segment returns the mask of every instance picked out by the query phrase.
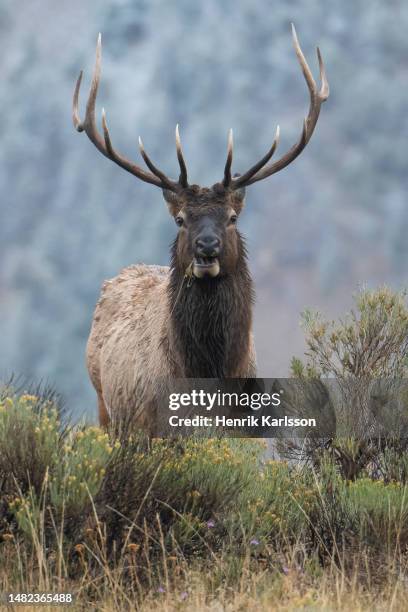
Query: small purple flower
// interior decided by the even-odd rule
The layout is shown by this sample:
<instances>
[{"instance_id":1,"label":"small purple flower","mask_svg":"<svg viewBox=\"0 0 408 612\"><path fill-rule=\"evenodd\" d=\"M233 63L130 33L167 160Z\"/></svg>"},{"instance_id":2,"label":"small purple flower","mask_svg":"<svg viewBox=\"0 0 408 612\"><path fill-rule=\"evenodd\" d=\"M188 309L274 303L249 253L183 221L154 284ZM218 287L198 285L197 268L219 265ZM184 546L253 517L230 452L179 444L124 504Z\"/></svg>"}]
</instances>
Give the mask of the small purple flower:
<instances>
[{"instance_id":1,"label":"small purple flower","mask_svg":"<svg viewBox=\"0 0 408 612\"><path fill-rule=\"evenodd\" d=\"M213 528L215 525L215 521L211 519L206 523L206 524L208 528Z\"/></svg>"},{"instance_id":2,"label":"small purple flower","mask_svg":"<svg viewBox=\"0 0 408 612\"><path fill-rule=\"evenodd\" d=\"M159 586L159 588L157 590L158 593L165 593L165 588L163 586Z\"/></svg>"},{"instance_id":3,"label":"small purple flower","mask_svg":"<svg viewBox=\"0 0 408 612\"><path fill-rule=\"evenodd\" d=\"M250 540L250 545L254 546L258 546L260 543L258 539L254 538Z\"/></svg>"},{"instance_id":4,"label":"small purple flower","mask_svg":"<svg viewBox=\"0 0 408 612\"><path fill-rule=\"evenodd\" d=\"M286 566L284 566L283 565L282 570L285 575L288 575L290 573L290 569Z\"/></svg>"},{"instance_id":5,"label":"small purple flower","mask_svg":"<svg viewBox=\"0 0 408 612\"><path fill-rule=\"evenodd\" d=\"M188 597L188 593L185 591L180 594L180 599L183 601L187 599Z\"/></svg>"}]
</instances>

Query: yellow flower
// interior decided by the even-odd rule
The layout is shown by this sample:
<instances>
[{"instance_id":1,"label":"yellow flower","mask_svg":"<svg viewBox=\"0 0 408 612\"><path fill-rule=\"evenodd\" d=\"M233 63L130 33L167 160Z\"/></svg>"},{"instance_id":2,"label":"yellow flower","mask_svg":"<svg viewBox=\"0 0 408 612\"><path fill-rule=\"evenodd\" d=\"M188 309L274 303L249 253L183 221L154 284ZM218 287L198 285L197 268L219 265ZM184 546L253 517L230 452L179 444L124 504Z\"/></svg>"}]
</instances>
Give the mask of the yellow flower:
<instances>
[{"instance_id":1,"label":"yellow flower","mask_svg":"<svg viewBox=\"0 0 408 612\"><path fill-rule=\"evenodd\" d=\"M38 397L34 395L26 394L25 394L20 397L20 401L25 402L36 402L38 399Z\"/></svg>"}]
</instances>

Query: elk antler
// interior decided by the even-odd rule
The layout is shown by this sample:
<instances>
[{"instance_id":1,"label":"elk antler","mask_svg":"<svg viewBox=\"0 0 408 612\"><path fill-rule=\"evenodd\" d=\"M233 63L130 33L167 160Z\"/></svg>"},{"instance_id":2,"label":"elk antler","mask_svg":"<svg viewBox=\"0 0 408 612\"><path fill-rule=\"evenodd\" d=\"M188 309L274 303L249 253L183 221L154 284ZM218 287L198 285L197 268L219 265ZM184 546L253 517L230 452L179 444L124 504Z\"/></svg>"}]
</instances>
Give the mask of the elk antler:
<instances>
[{"instance_id":1,"label":"elk antler","mask_svg":"<svg viewBox=\"0 0 408 612\"><path fill-rule=\"evenodd\" d=\"M139 137L139 145L142 156L151 173L147 172L134 163L127 160L113 148L107 124L105 112L102 108L102 124L104 136L99 133L96 125L95 112L95 105L99 85L101 69L101 35L99 33L96 50L96 61L86 108L85 120L81 121L78 110L79 94L83 74L81 70L76 84L73 97L73 108L72 113L74 126L78 132L84 131L92 142L101 153L132 174L144 181L173 192L178 192L184 187L188 186L186 165L183 157L178 128L176 126L176 145L177 155L180 167L180 177L178 182L169 178L154 165L146 153Z\"/></svg>"},{"instance_id":2,"label":"elk antler","mask_svg":"<svg viewBox=\"0 0 408 612\"><path fill-rule=\"evenodd\" d=\"M319 48L317 48L317 55L319 64L321 85L320 90L318 89L300 46L294 25L292 23L292 33L295 50L297 56L310 93L310 104L308 116L304 119L302 133L298 142L290 148L288 152L275 162L265 166L275 152L279 139L279 125L273 143L267 154L244 174L238 177L231 178L232 148L232 137L231 132L229 139L227 161L225 169L223 185L232 189L238 189L264 179L281 170L291 163L302 151L308 143L312 135L319 116L321 105L329 96L329 85L326 76L324 64L321 56Z\"/></svg>"}]
</instances>

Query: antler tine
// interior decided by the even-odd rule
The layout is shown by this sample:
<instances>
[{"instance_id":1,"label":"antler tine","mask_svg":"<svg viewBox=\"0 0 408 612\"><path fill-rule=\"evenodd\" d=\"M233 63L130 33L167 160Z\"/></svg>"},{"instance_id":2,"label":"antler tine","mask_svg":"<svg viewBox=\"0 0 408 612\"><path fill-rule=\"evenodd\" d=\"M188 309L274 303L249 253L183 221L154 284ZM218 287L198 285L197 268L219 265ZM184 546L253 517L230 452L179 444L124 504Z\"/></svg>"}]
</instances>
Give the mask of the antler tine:
<instances>
[{"instance_id":1,"label":"antler tine","mask_svg":"<svg viewBox=\"0 0 408 612\"><path fill-rule=\"evenodd\" d=\"M232 178L231 175L231 171L233 156L233 132L232 127L229 131L228 135L227 154L227 158L224 171L224 178L223 183L224 187L228 187L231 183Z\"/></svg>"},{"instance_id":2,"label":"antler tine","mask_svg":"<svg viewBox=\"0 0 408 612\"><path fill-rule=\"evenodd\" d=\"M319 66L319 72L321 87L319 94L323 102L329 97L330 91L329 83L328 82L324 64L319 47L316 48Z\"/></svg>"},{"instance_id":3,"label":"antler tine","mask_svg":"<svg viewBox=\"0 0 408 612\"><path fill-rule=\"evenodd\" d=\"M181 141L179 131L179 126L177 123L175 132L176 148L177 156L179 164L180 170L179 182L182 187L188 187L188 180L187 169L184 158L181 145Z\"/></svg>"},{"instance_id":4,"label":"antler tine","mask_svg":"<svg viewBox=\"0 0 408 612\"><path fill-rule=\"evenodd\" d=\"M305 79L309 89L311 101L308 115L306 119L307 125L306 144L310 139L317 121L320 111L321 104L329 97L329 87L325 72L325 69L319 48L317 46L317 53L321 83L321 89L319 91L310 69L300 46L295 27L292 22L292 33L295 50L297 56ZM308 128L310 124L311 129Z\"/></svg>"},{"instance_id":5,"label":"antler tine","mask_svg":"<svg viewBox=\"0 0 408 612\"><path fill-rule=\"evenodd\" d=\"M73 125L78 132L82 132L84 129L83 125L79 116L79 112L78 108L79 102L79 93L82 80L83 76L83 71L81 70L76 83L73 97L72 112Z\"/></svg>"},{"instance_id":6,"label":"antler tine","mask_svg":"<svg viewBox=\"0 0 408 612\"><path fill-rule=\"evenodd\" d=\"M281 170L291 163L301 153L308 143L312 135L318 120L322 103L329 97L329 86L322 57L319 48L317 48L321 85L320 90L318 89L309 66L301 49L294 25L292 23L292 35L296 54L309 90L310 98L310 104L308 114L303 123L302 132L301 136L297 143L290 148L282 157L272 164L265 166L271 157L276 148L275 142L266 156L242 176L232 179L231 185L234 190L242 187L264 179ZM255 172L252 171L256 168Z\"/></svg>"},{"instance_id":7,"label":"antler tine","mask_svg":"<svg viewBox=\"0 0 408 612\"><path fill-rule=\"evenodd\" d=\"M95 65L90 89L86 106L85 120L81 121L78 110L79 100L79 93L82 80L83 72L81 71L76 84L73 97L73 109L72 114L74 127L80 132L85 131L88 137L91 141L102 154L113 161L121 167L140 179L163 189L168 189L175 192L179 191L180 187L179 183L172 180L163 173L158 170L152 174L145 171L137 165L129 161L120 154L113 148L106 120L106 115L104 110L102 110L102 123L104 135L103 138L97 129L95 115L95 108L100 79L102 46L101 45L101 34L99 34L97 44Z\"/></svg>"},{"instance_id":8,"label":"antler tine","mask_svg":"<svg viewBox=\"0 0 408 612\"><path fill-rule=\"evenodd\" d=\"M305 79L307 83L309 89L311 93L316 93L317 87L313 75L302 51L294 24L292 23L291 25L293 42L296 54L303 73Z\"/></svg>"},{"instance_id":9,"label":"antler tine","mask_svg":"<svg viewBox=\"0 0 408 612\"><path fill-rule=\"evenodd\" d=\"M139 149L144 161L148 167L152 172L154 174L160 179L164 182L168 180L168 179L165 174L158 169L151 160L147 154L144 147L141 137L139 135L138 143L139 141Z\"/></svg>"},{"instance_id":10,"label":"antler tine","mask_svg":"<svg viewBox=\"0 0 408 612\"><path fill-rule=\"evenodd\" d=\"M99 32L96 48L95 66L93 72L91 86L89 90L88 99L86 105L85 117L84 121L80 121L78 109L79 95L79 91L82 80L83 72L82 69L75 88L74 99L74 125L79 132L85 132L88 137L102 154L109 158L104 141L97 130L95 118L95 109L96 97L98 93L99 82L101 74L102 44L102 38Z\"/></svg>"}]
</instances>

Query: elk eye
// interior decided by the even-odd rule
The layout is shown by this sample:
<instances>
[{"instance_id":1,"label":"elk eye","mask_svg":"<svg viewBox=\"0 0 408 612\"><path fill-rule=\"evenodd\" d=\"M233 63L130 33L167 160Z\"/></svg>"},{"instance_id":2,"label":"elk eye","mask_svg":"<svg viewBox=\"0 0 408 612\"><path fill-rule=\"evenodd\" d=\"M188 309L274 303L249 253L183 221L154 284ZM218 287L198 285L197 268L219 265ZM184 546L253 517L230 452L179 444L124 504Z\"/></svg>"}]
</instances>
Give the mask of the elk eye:
<instances>
[{"instance_id":1,"label":"elk eye","mask_svg":"<svg viewBox=\"0 0 408 612\"><path fill-rule=\"evenodd\" d=\"M184 221L183 217L179 216L178 215L175 219L176 224L180 227L183 225Z\"/></svg>"},{"instance_id":2,"label":"elk eye","mask_svg":"<svg viewBox=\"0 0 408 612\"><path fill-rule=\"evenodd\" d=\"M230 223L232 224L236 224L237 220L237 216L238 215L234 214L230 217Z\"/></svg>"}]
</instances>

